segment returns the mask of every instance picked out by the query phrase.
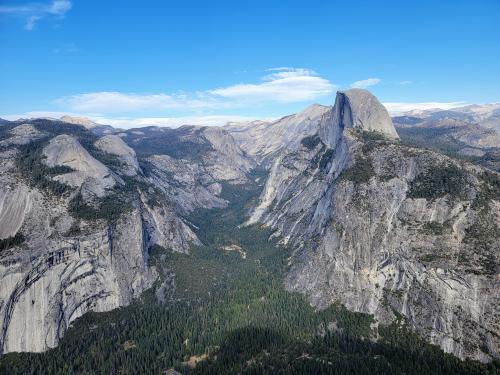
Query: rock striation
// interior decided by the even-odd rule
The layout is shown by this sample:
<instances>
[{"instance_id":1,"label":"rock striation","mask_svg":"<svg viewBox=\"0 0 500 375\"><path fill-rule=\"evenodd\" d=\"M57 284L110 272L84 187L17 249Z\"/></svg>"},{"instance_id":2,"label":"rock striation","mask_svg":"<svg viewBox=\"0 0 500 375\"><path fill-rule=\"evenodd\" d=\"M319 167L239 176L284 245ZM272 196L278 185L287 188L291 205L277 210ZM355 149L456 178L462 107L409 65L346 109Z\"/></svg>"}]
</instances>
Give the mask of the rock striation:
<instances>
[{"instance_id":1,"label":"rock striation","mask_svg":"<svg viewBox=\"0 0 500 375\"><path fill-rule=\"evenodd\" d=\"M462 358L468 357L485 361L499 357L499 292L498 283L500 244L498 226L500 214L498 196L484 194L492 188L483 178L485 172L478 167L461 164L440 154L404 146L397 141L396 133L388 115L377 100L364 90L351 90L338 93L334 107L322 117L317 138L309 138L296 147L283 150L272 166L264 191L248 222L269 225L283 242L297 249L290 261L290 270L285 283L287 289L306 294L314 306L321 309L339 301L352 310L373 314L380 322L389 323L401 314L410 326L433 343ZM436 193L443 185L443 178L454 183L448 186L448 190Z\"/></svg>"},{"instance_id":2,"label":"rock striation","mask_svg":"<svg viewBox=\"0 0 500 375\"><path fill-rule=\"evenodd\" d=\"M79 143L77 139L69 135L63 134L57 136L50 140L49 144L43 149L44 163L50 167L60 166L69 168L74 171L54 176L55 180L73 187L80 187L84 185L86 189L99 197L106 195L106 190L112 188L115 184L115 179L112 177L111 172L106 166L91 156L89 152Z\"/></svg>"},{"instance_id":3,"label":"rock striation","mask_svg":"<svg viewBox=\"0 0 500 375\"><path fill-rule=\"evenodd\" d=\"M111 155L117 156L122 163L121 170L125 175L130 176L136 176L140 168L139 169L139 164L137 159L136 152L123 141L120 136L109 134L111 135L106 135L100 138L95 142L95 146L100 150Z\"/></svg>"},{"instance_id":4,"label":"rock striation","mask_svg":"<svg viewBox=\"0 0 500 375\"><path fill-rule=\"evenodd\" d=\"M331 107L314 104L301 112L290 116L287 116L273 122L257 121L239 124L235 123L226 125L225 129L229 132L244 151L262 165L270 165L274 156L281 150L291 147L297 146L304 137L311 136L317 132L319 123L322 117Z\"/></svg>"}]
</instances>

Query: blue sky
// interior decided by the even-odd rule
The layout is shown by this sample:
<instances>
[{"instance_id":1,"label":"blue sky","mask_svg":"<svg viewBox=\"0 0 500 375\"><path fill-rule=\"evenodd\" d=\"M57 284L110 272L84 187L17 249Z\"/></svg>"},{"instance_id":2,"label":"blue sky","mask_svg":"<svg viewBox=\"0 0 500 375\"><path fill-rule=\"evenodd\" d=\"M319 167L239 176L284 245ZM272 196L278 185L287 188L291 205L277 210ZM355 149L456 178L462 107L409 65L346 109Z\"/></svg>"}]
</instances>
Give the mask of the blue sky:
<instances>
[{"instance_id":1,"label":"blue sky","mask_svg":"<svg viewBox=\"0 0 500 375\"><path fill-rule=\"evenodd\" d=\"M332 104L336 91L354 86L369 88L392 111L440 106L444 108L466 103L500 102L500 0L454 1L195 1L140 1L48 0L32 1L0 0L0 117L72 114L84 115L100 121L125 126L152 124L177 125L184 122L220 123L229 119L272 118L299 111L311 103Z\"/></svg>"}]
</instances>

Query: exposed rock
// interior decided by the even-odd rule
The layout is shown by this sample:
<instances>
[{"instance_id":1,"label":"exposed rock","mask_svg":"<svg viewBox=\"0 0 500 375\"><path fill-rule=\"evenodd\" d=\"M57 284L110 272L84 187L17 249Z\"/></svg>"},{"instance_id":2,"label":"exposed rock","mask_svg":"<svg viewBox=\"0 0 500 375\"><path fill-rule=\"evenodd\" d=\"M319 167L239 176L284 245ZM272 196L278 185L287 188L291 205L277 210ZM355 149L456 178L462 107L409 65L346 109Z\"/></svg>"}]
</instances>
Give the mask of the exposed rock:
<instances>
[{"instance_id":1,"label":"exposed rock","mask_svg":"<svg viewBox=\"0 0 500 375\"><path fill-rule=\"evenodd\" d=\"M112 155L118 156L123 165L121 169L125 175L131 176L135 176L139 169L139 163L138 163L135 151L126 144L122 139L122 138L116 135L105 135L98 140L95 144L96 147L102 151Z\"/></svg>"},{"instance_id":2,"label":"exposed rock","mask_svg":"<svg viewBox=\"0 0 500 375\"><path fill-rule=\"evenodd\" d=\"M247 223L267 224L282 241L295 249L285 283L286 289L304 293L315 307L323 308L340 301L350 309L373 314L381 324L391 322L398 313L423 337L460 357L486 361L500 356L499 305L500 204L481 168L463 164L433 152L402 146L385 108L368 91L355 89L338 93L334 107L312 106L301 113L272 122L258 122L215 128L185 126L178 129L151 127L104 136L94 143L97 149L118 157L125 165L116 172L130 176L132 189L105 164L111 164L94 149L85 150L77 135L56 135L43 150L46 166L72 168L52 178L102 199L110 190L126 195L130 207L115 220L83 220L67 209L75 191L56 197L24 183L16 168L17 147L45 135L33 125L21 125L3 133L1 143L10 139L7 148L0 150L0 239L23 233L27 241L0 253L0 352L39 351L55 346L73 320L88 311L106 311L128 304L156 281L156 269L148 265L148 251L154 244L179 252L188 252L191 244L200 244L195 232L182 217L197 209L226 207L227 203L221 196L223 185L245 183L256 164L271 168L265 188ZM454 127L456 139L486 147L483 139L469 137L472 121L494 119L495 113L487 115L475 108L451 113L427 113L441 128ZM428 120L404 115L404 126L420 125ZM164 302L172 283L165 281L156 295ZM247 255L238 245L230 243L220 249ZM430 180L434 171L444 171L435 187ZM137 174L140 159L143 174ZM102 128L97 134L113 130Z\"/></svg>"},{"instance_id":3,"label":"exposed rock","mask_svg":"<svg viewBox=\"0 0 500 375\"><path fill-rule=\"evenodd\" d=\"M188 253L191 245L199 245L201 244L196 235L187 224L182 221L175 213L173 209L164 204L157 206L149 207L143 195L142 200L143 208L143 222L148 235L148 246L154 244L179 252Z\"/></svg>"},{"instance_id":4,"label":"exposed rock","mask_svg":"<svg viewBox=\"0 0 500 375\"><path fill-rule=\"evenodd\" d=\"M314 104L303 111L293 115L284 117L276 121L272 122L255 121L243 124L229 124L225 127L231 134L245 152L256 159L260 164L267 159L269 164L272 163L272 158L276 153L285 148L296 147L304 137L313 135L317 132L320 121L322 117L331 107Z\"/></svg>"},{"instance_id":5,"label":"exposed rock","mask_svg":"<svg viewBox=\"0 0 500 375\"><path fill-rule=\"evenodd\" d=\"M255 162L244 154L231 135L223 129L218 127L207 127L203 129L203 135L210 143L214 150L208 153L203 158L203 163L207 171L215 180L222 181L229 181L235 183L243 183L247 181L246 174L255 166Z\"/></svg>"},{"instance_id":6,"label":"exposed rock","mask_svg":"<svg viewBox=\"0 0 500 375\"><path fill-rule=\"evenodd\" d=\"M420 129L423 131L429 132L431 137L447 141L461 142L465 145L481 148L496 148L500 147L500 103L494 104L474 105L444 110L437 109L420 112L413 112L411 116L412 122L408 123L408 113L393 117L396 127Z\"/></svg>"},{"instance_id":7,"label":"exposed rock","mask_svg":"<svg viewBox=\"0 0 500 375\"><path fill-rule=\"evenodd\" d=\"M458 151L459 154L465 156L481 157L485 155L485 152L479 149L466 147Z\"/></svg>"},{"instance_id":8,"label":"exposed rock","mask_svg":"<svg viewBox=\"0 0 500 375\"><path fill-rule=\"evenodd\" d=\"M227 202L218 196L221 192L221 185L200 164L184 159L176 159L166 155L155 155L147 159L151 166L149 180L162 189L171 201L175 203L179 212L188 213L198 208L218 208L225 207Z\"/></svg>"},{"instance_id":9,"label":"exposed rock","mask_svg":"<svg viewBox=\"0 0 500 375\"><path fill-rule=\"evenodd\" d=\"M366 93L355 89L355 96L339 92L334 108L323 116L319 133L322 141L285 150L276 159L257 207L247 223L263 223L273 228L282 241L296 249L296 255L290 260L291 270L286 280L286 288L306 294L315 307L324 308L339 301L352 310L373 314L384 324L394 319L396 313L402 314L416 331L445 350L463 358L470 357L484 361L499 357L499 307L498 269L500 249L500 237L494 234L500 223L500 204L493 200L487 201L487 211L477 208L474 198L483 190L479 168L462 165L441 155L427 151L407 148L394 141L394 129L386 113L373 104L378 115L372 116L366 103L375 103ZM455 196L446 193L436 198L416 199L409 196L416 177L448 168L463 179L456 184ZM382 132L388 138L375 137L365 130ZM471 228L485 234L483 239L475 239ZM476 244L475 240L488 242L487 246Z\"/></svg>"},{"instance_id":10,"label":"exposed rock","mask_svg":"<svg viewBox=\"0 0 500 375\"><path fill-rule=\"evenodd\" d=\"M85 184L85 188L95 194L96 196L101 197L106 194L106 190L115 185L115 180L111 175L111 171L103 164L91 156L74 137L62 134L52 139L47 146L43 149L43 153L46 158L44 161L49 167L61 166L65 166L74 170L73 172L65 173L54 177L55 180L73 187L79 187Z\"/></svg>"},{"instance_id":11,"label":"exposed rock","mask_svg":"<svg viewBox=\"0 0 500 375\"><path fill-rule=\"evenodd\" d=\"M174 251L187 252L191 244L199 243L197 237L172 208L174 204L164 200L163 196L152 199L154 188L140 183L131 192L119 191L129 195L130 208L124 211L117 219L110 222L103 220L85 220L79 217L77 212L70 212L68 206L75 192L57 196L27 185L24 178L20 178L15 160L20 154L15 148L0 151L0 238L11 237L18 233L23 233L25 242L0 252L0 353L16 351L42 351L55 346L73 321L87 311L108 311L128 304L146 289L152 286L157 277L157 270L148 264L148 250L155 244ZM43 161L50 167L66 166L74 171L57 175L56 179L80 188L80 193L87 189L103 193L112 187L122 189L106 166L94 158L78 141L75 136L60 135L53 138L43 149Z\"/></svg>"},{"instance_id":12,"label":"exposed rock","mask_svg":"<svg viewBox=\"0 0 500 375\"><path fill-rule=\"evenodd\" d=\"M392 121L386 109L378 100L378 99L366 90L358 89L351 89L346 91L337 93L334 109L324 116L322 123L319 130L319 134L324 143L334 148L345 129L354 128L366 131L377 131L391 138L398 138L398 135L392 123Z\"/></svg>"},{"instance_id":13,"label":"exposed rock","mask_svg":"<svg viewBox=\"0 0 500 375\"><path fill-rule=\"evenodd\" d=\"M65 115L60 118L61 121L72 124L79 125L80 125L87 129L90 129L96 126L97 124L89 119L84 117L76 117Z\"/></svg>"},{"instance_id":14,"label":"exposed rock","mask_svg":"<svg viewBox=\"0 0 500 375\"><path fill-rule=\"evenodd\" d=\"M22 124L17 126L10 130L11 137L0 141L0 146L18 145L22 145L30 143L34 140L39 139L45 135L29 124Z\"/></svg>"},{"instance_id":15,"label":"exposed rock","mask_svg":"<svg viewBox=\"0 0 500 375\"><path fill-rule=\"evenodd\" d=\"M24 221L25 215L30 209L30 197L28 193L28 189L22 185L16 185L12 184L10 185L6 183L0 186L0 239L14 236L19 230ZM2 183L7 181L3 180Z\"/></svg>"},{"instance_id":16,"label":"exposed rock","mask_svg":"<svg viewBox=\"0 0 500 375\"><path fill-rule=\"evenodd\" d=\"M143 243L143 229L139 212L136 210L118 222L115 227L105 227L83 237L48 240L31 244L23 251L1 260L0 267L0 276L2 283L0 290L0 321L2 328L0 339L0 348L2 352L22 351L43 351L56 345L73 320L90 310L97 311L107 311L128 304L145 289L151 286L156 277L154 270L147 266L147 256L144 252Z\"/></svg>"}]
</instances>

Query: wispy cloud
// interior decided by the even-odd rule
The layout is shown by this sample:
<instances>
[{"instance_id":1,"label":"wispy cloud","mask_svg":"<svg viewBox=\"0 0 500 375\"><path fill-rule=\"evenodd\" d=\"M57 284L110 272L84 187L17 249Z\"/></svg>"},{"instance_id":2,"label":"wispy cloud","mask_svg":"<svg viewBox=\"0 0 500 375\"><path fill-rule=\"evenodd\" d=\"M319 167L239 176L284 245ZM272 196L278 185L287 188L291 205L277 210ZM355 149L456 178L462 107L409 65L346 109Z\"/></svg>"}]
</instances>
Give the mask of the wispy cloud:
<instances>
[{"instance_id":1,"label":"wispy cloud","mask_svg":"<svg viewBox=\"0 0 500 375\"><path fill-rule=\"evenodd\" d=\"M86 93L68 96L57 99L55 103L66 109L75 111L108 113L117 112L130 112L142 110L200 110L241 107L261 103L289 103L313 100L331 94L335 86L326 79L309 69L299 68L271 68L259 83L244 83L202 91L190 93L160 93L148 94L113 92L98 92Z\"/></svg>"},{"instance_id":2,"label":"wispy cloud","mask_svg":"<svg viewBox=\"0 0 500 375\"><path fill-rule=\"evenodd\" d=\"M399 84L402 85L408 85L413 83L413 81L407 80L402 80L404 81L400 81Z\"/></svg>"},{"instance_id":3,"label":"wispy cloud","mask_svg":"<svg viewBox=\"0 0 500 375\"><path fill-rule=\"evenodd\" d=\"M145 110L165 110L169 109L178 110L192 110L212 108L221 108L223 103L219 103L214 99L200 93L193 96L181 93L173 94L157 93L159 94L145 94L112 92L93 92L63 97L55 100L54 103L60 106L75 111L109 113L126 112L131 112Z\"/></svg>"},{"instance_id":4,"label":"wispy cloud","mask_svg":"<svg viewBox=\"0 0 500 375\"><path fill-rule=\"evenodd\" d=\"M267 69L271 73L263 77L263 82L256 84L249 84L245 83L224 87L217 88L209 91L210 94L224 98L233 100L254 101L269 101L287 103L305 101L328 95L333 91L334 85L310 69L296 68L283 68Z\"/></svg>"},{"instance_id":5,"label":"wispy cloud","mask_svg":"<svg viewBox=\"0 0 500 375\"><path fill-rule=\"evenodd\" d=\"M47 17L62 18L72 8L72 2L68 0L53 0L52 2L46 3L32 3L24 5L0 5L0 14L22 17L25 19L25 29L29 31L33 30L35 27L37 22L43 18Z\"/></svg>"},{"instance_id":6,"label":"wispy cloud","mask_svg":"<svg viewBox=\"0 0 500 375\"><path fill-rule=\"evenodd\" d=\"M433 109L438 109L447 110L461 106L465 105L465 102L389 102L387 103L383 103L384 105L391 114L395 114L413 111L423 111Z\"/></svg>"},{"instance_id":7,"label":"wispy cloud","mask_svg":"<svg viewBox=\"0 0 500 375\"><path fill-rule=\"evenodd\" d=\"M361 80L352 83L350 86L353 88L360 88L364 89L378 84L382 81L381 80L380 78L367 78L369 79Z\"/></svg>"},{"instance_id":8,"label":"wispy cloud","mask_svg":"<svg viewBox=\"0 0 500 375\"><path fill-rule=\"evenodd\" d=\"M77 47L74 43L68 43L66 44L61 45L58 47L53 49L52 52L56 54L73 54L81 52L81 49Z\"/></svg>"}]
</instances>

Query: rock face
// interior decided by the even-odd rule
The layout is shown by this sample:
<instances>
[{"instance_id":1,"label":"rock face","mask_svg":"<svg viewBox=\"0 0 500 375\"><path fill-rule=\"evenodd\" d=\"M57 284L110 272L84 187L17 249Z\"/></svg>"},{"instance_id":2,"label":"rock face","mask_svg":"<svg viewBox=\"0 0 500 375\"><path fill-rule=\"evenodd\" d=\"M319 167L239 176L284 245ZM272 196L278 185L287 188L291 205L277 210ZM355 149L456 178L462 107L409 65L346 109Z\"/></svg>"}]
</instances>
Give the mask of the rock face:
<instances>
[{"instance_id":1,"label":"rock face","mask_svg":"<svg viewBox=\"0 0 500 375\"><path fill-rule=\"evenodd\" d=\"M76 117L65 115L67 116L63 116L59 119L63 122L82 126L87 129L91 129L98 125L89 119L84 117Z\"/></svg>"},{"instance_id":2,"label":"rock face","mask_svg":"<svg viewBox=\"0 0 500 375\"><path fill-rule=\"evenodd\" d=\"M270 164L272 159L280 150L297 146L304 137L312 135L316 133L322 117L331 107L314 104L298 114L287 116L273 122L256 121L242 124L229 124L225 128L234 138L245 152L254 158L261 164Z\"/></svg>"},{"instance_id":3,"label":"rock face","mask_svg":"<svg viewBox=\"0 0 500 375\"><path fill-rule=\"evenodd\" d=\"M74 172L65 173L54 177L55 180L73 187L80 187L85 184L86 188L100 198L106 194L106 189L112 188L116 182L111 175L111 171L103 164L91 156L87 150L81 146L77 139L69 135L63 134L52 139L49 143L43 150L43 155L47 158L43 161L50 167L61 166L71 168Z\"/></svg>"},{"instance_id":4,"label":"rock face","mask_svg":"<svg viewBox=\"0 0 500 375\"><path fill-rule=\"evenodd\" d=\"M39 131L29 124L21 124L11 129L9 133L10 133L11 137L0 141L0 146L20 145L24 145L29 143L34 140L38 139L44 136L42 132Z\"/></svg>"},{"instance_id":5,"label":"rock face","mask_svg":"<svg viewBox=\"0 0 500 375\"><path fill-rule=\"evenodd\" d=\"M135 210L128 216L118 221L114 227L102 227L84 236L55 239L33 238L24 251L5 256L0 264L0 276L2 283L0 290L0 322L2 329L0 337L0 347L2 352L23 351L42 351L55 346L72 321L87 311L107 311L128 304L145 289L151 286L156 277L155 271L147 266L147 255L144 251L143 242L143 227L139 211ZM35 203L29 213L33 221L44 203L36 192L30 192L31 198ZM27 231L30 225L48 226L48 222L32 223L24 223Z\"/></svg>"},{"instance_id":6,"label":"rock face","mask_svg":"<svg viewBox=\"0 0 500 375\"><path fill-rule=\"evenodd\" d=\"M328 118L323 121L320 127L319 134L325 143L331 147L335 147L344 130L351 128L360 129L366 131L377 131L391 138L398 138L398 135L393 125L390 117L385 107L379 102L377 98L367 91L360 89L353 89L343 92L338 92L333 110L327 114Z\"/></svg>"},{"instance_id":7,"label":"rock face","mask_svg":"<svg viewBox=\"0 0 500 375\"><path fill-rule=\"evenodd\" d=\"M136 155L135 151L124 142L119 136L115 135L105 135L98 140L95 144L97 148L106 153L117 156L123 164L121 169L124 174L130 176L135 176L139 170L139 164Z\"/></svg>"},{"instance_id":8,"label":"rock face","mask_svg":"<svg viewBox=\"0 0 500 375\"><path fill-rule=\"evenodd\" d=\"M499 356L499 297L498 272L500 241L498 234L499 210L498 193L483 200L485 192L493 188L482 179L484 172L477 167L462 165L442 155L401 145L395 138L395 132L386 111L380 109L380 104L365 91L355 90L338 94L334 108L323 116L317 138L310 138L296 147L284 150L275 161L258 205L247 223L263 223L273 228L282 241L296 249L286 283L288 289L306 294L315 307L324 308L339 301L352 310L374 314L377 319L385 323L392 321L398 313L403 315L415 330L432 342L462 358L469 357L485 361ZM436 193L443 185L443 179L454 181L447 190Z\"/></svg>"},{"instance_id":9,"label":"rock face","mask_svg":"<svg viewBox=\"0 0 500 375\"><path fill-rule=\"evenodd\" d=\"M129 177L134 181L132 187L127 188L118 176L124 165L105 165L84 148L78 138L80 133L54 135L60 131L59 123L41 120L29 125L21 125L22 136L41 135L38 125L52 134L40 145L39 168L48 168L45 182L41 184L26 175L35 171L19 170L18 159L24 157L17 143L4 144L0 151L0 240L22 234L24 241L0 252L0 352L23 351L42 351L55 346L71 323L87 311L108 311L128 304L153 284L157 277L156 269L148 264L148 250L155 244L177 252L188 252L192 244L200 244L197 236L174 209L178 206L162 193L162 185L154 185L154 179L141 176L134 150L110 135L94 141L97 150L116 156L137 172ZM83 196L90 191L95 194L90 203L98 205L109 197L114 205L124 204L128 207L112 221L84 216L78 210L100 209L73 204L78 195ZM68 191L55 194L47 188L49 179L66 184ZM12 129L0 135L9 138L21 128L10 125ZM87 142L93 137L91 133L84 133ZM199 205L185 202L191 208ZM226 202L215 197L222 206ZM171 184L172 189L181 189Z\"/></svg>"},{"instance_id":10,"label":"rock face","mask_svg":"<svg viewBox=\"0 0 500 375\"><path fill-rule=\"evenodd\" d=\"M220 208L225 207L227 202L219 196L222 190L221 184L201 165L192 161L180 159L176 159L167 155L155 155L147 159L150 169L149 180L161 188L169 198L174 203L180 212L187 214L198 208Z\"/></svg>"},{"instance_id":11,"label":"rock face","mask_svg":"<svg viewBox=\"0 0 500 375\"><path fill-rule=\"evenodd\" d=\"M243 152L228 132L221 128L192 127L188 126L177 129L146 128L98 137L102 132L92 132L51 120L39 119L26 124L7 123L0 133L0 240L20 235L25 239L0 253L0 353L15 351L42 351L55 346L71 323L87 311L108 311L128 304L154 283L157 277L157 270L149 264L149 250L154 244L172 251L188 253L192 245L200 244L196 234L181 216L200 208L224 207L228 203L221 198L222 184L244 184L255 162ZM79 119L64 118L65 122L82 124ZM36 140L38 147L21 148ZM40 176L37 169L44 170Z\"/></svg>"},{"instance_id":12,"label":"rock face","mask_svg":"<svg viewBox=\"0 0 500 375\"><path fill-rule=\"evenodd\" d=\"M231 181L235 183L243 183L247 181L246 174L256 165L254 161L245 155L241 148L237 145L233 137L226 131L217 127L207 127L202 129L203 135L211 144L213 151L208 152L203 158L203 163L208 173L216 180Z\"/></svg>"}]
</instances>

